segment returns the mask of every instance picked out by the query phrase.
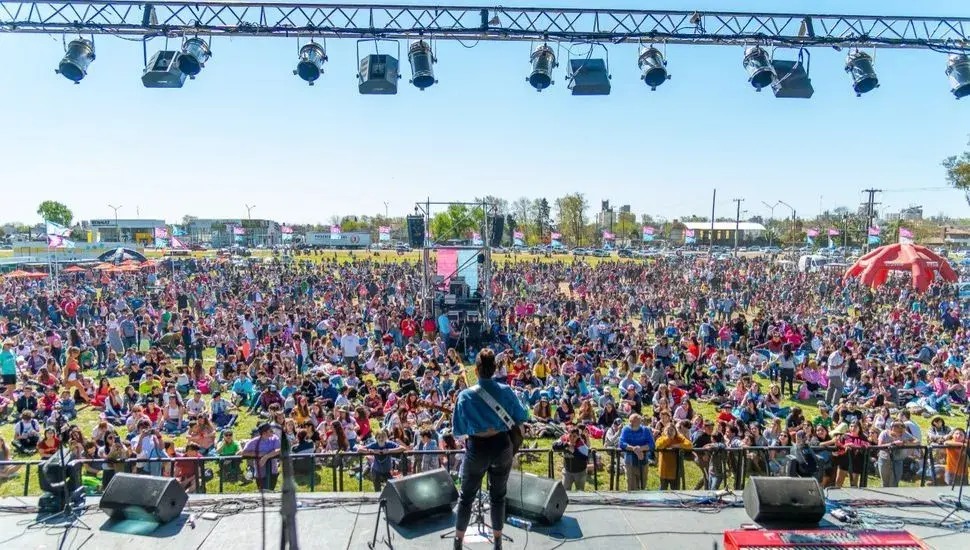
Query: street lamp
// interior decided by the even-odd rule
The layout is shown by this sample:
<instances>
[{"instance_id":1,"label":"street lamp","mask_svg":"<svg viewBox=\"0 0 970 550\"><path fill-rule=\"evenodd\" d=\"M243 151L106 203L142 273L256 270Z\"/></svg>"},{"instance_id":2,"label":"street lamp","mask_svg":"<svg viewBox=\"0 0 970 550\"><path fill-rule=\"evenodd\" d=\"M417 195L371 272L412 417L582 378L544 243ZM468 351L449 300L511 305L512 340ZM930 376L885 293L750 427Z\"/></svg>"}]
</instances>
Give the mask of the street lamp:
<instances>
[{"instance_id":1,"label":"street lamp","mask_svg":"<svg viewBox=\"0 0 970 550\"><path fill-rule=\"evenodd\" d=\"M245 208L247 209L247 218L251 220L251 210L255 208L256 206L257 205L253 205L245 204Z\"/></svg>"},{"instance_id":2,"label":"street lamp","mask_svg":"<svg viewBox=\"0 0 970 550\"><path fill-rule=\"evenodd\" d=\"M794 252L795 240L796 211L794 207L783 201L779 200L777 204L783 205L792 210L792 214L791 237L791 244Z\"/></svg>"},{"instance_id":3,"label":"street lamp","mask_svg":"<svg viewBox=\"0 0 970 550\"><path fill-rule=\"evenodd\" d=\"M779 205L779 201L772 205L764 201L760 201L768 208L769 208L770 212L769 222L774 220L774 212L775 208ZM769 246L772 246L773 242L772 236L772 232L769 231Z\"/></svg>"},{"instance_id":4,"label":"street lamp","mask_svg":"<svg viewBox=\"0 0 970 550\"><path fill-rule=\"evenodd\" d=\"M114 210L115 223L116 235L118 242L123 242L121 236L120 232L120 228L118 218L118 211L123 205L114 206L108 203L108 207Z\"/></svg>"}]
</instances>

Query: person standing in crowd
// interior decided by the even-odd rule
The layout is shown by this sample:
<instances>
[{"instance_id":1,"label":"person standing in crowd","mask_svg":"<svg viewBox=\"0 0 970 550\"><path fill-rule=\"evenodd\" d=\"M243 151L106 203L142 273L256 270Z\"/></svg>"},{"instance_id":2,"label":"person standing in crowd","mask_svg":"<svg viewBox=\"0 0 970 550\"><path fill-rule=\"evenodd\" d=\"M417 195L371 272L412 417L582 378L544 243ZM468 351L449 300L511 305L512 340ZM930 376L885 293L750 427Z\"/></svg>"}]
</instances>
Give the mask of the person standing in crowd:
<instances>
[{"instance_id":1,"label":"person standing in crowd","mask_svg":"<svg viewBox=\"0 0 970 550\"><path fill-rule=\"evenodd\" d=\"M835 350L829 355L827 363L828 367L826 373L828 382L825 400L828 405L833 408L838 405L841 400L844 386L844 368L845 360L843 354L849 351L843 347L842 350Z\"/></svg>"},{"instance_id":2,"label":"person standing in crowd","mask_svg":"<svg viewBox=\"0 0 970 550\"><path fill-rule=\"evenodd\" d=\"M907 432L904 423L900 421L894 421L890 426L879 434L877 444L880 448L877 460L877 469L881 479L883 487L898 487L903 475L905 459L907 451L898 447L919 443L917 439Z\"/></svg>"},{"instance_id":3,"label":"person standing in crowd","mask_svg":"<svg viewBox=\"0 0 970 550\"><path fill-rule=\"evenodd\" d=\"M625 454L625 469L627 481L627 489L631 491L645 490L647 486L647 468L650 456L655 451L655 442L651 429L642 425L642 416L638 414L632 414L629 419L629 425L624 427L620 434L619 447Z\"/></svg>"},{"instance_id":4,"label":"person standing in crowd","mask_svg":"<svg viewBox=\"0 0 970 550\"><path fill-rule=\"evenodd\" d=\"M574 426L559 440L553 443L552 449L564 453L564 463L562 472L564 488L568 491L584 491L590 455L590 448L579 428Z\"/></svg>"},{"instance_id":5,"label":"person standing in crowd","mask_svg":"<svg viewBox=\"0 0 970 550\"><path fill-rule=\"evenodd\" d=\"M529 412L521 404L511 388L494 380L496 365L494 352L487 347L479 352L476 358L478 385L460 392L454 412L454 435L466 437L466 451L461 470L460 496L456 520L454 549L461 550L465 532L470 521L472 506L481 487L483 477L488 473L491 523L493 530L493 550L502 549L502 532L505 521L505 500L508 479L511 472L513 459L513 436L509 430L519 430L529 417ZM503 409L502 414L496 411L496 406Z\"/></svg>"},{"instance_id":6,"label":"person standing in crowd","mask_svg":"<svg viewBox=\"0 0 970 550\"><path fill-rule=\"evenodd\" d=\"M265 423L258 426L258 436L247 443L242 452L242 456L254 460L253 466L257 487L261 491L267 490L271 491L275 490L279 475L279 462L278 458L281 448L280 438L275 434L271 424Z\"/></svg>"}]
</instances>

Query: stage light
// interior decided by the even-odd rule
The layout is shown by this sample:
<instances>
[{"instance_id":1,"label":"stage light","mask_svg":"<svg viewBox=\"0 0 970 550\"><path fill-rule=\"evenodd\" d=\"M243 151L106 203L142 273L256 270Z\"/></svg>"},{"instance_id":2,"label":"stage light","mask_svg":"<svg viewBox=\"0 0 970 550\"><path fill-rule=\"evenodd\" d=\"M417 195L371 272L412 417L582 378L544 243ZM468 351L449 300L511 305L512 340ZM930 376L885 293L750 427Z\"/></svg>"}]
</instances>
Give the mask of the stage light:
<instances>
[{"instance_id":1,"label":"stage light","mask_svg":"<svg viewBox=\"0 0 970 550\"><path fill-rule=\"evenodd\" d=\"M953 87L951 91L957 99L970 95L970 56L963 54L951 54L948 59L946 73Z\"/></svg>"},{"instance_id":2,"label":"stage light","mask_svg":"<svg viewBox=\"0 0 970 550\"><path fill-rule=\"evenodd\" d=\"M667 80L671 78L666 69L667 63L662 53L654 47L642 48L638 60L638 65L642 72L641 78L645 83L653 91Z\"/></svg>"},{"instance_id":3,"label":"stage light","mask_svg":"<svg viewBox=\"0 0 970 550\"><path fill-rule=\"evenodd\" d=\"M193 79L200 73L205 63L212 55L208 45L204 39L195 37L185 41L182 46L181 53L178 59L179 70Z\"/></svg>"},{"instance_id":4,"label":"stage light","mask_svg":"<svg viewBox=\"0 0 970 550\"><path fill-rule=\"evenodd\" d=\"M412 73L411 83L422 91L438 81L434 78L433 65L436 61L431 46L423 40L418 40L411 43L408 55Z\"/></svg>"},{"instance_id":5,"label":"stage light","mask_svg":"<svg viewBox=\"0 0 970 550\"><path fill-rule=\"evenodd\" d=\"M745 54L743 60L743 65L749 76L749 81L754 88L759 92L764 88L771 85L775 77L769 57L766 51L759 46L750 46L745 50Z\"/></svg>"},{"instance_id":6,"label":"stage light","mask_svg":"<svg viewBox=\"0 0 970 550\"><path fill-rule=\"evenodd\" d=\"M530 57L532 67L532 71L530 75L527 79L531 86L540 92L552 84L552 73L554 68L558 66L555 54L551 47L543 43L533 51Z\"/></svg>"},{"instance_id":7,"label":"stage light","mask_svg":"<svg viewBox=\"0 0 970 550\"><path fill-rule=\"evenodd\" d=\"M86 76L88 67L95 59L94 43L81 37L68 43L66 52L55 72L61 75L77 84Z\"/></svg>"},{"instance_id":8,"label":"stage light","mask_svg":"<svg viewBox=\"0 0 970 550\"><path fill-rule=\"evenodd\" d=\"M845 70L852 77L853 83L853 89L858 97L865 93L867 93L879 86L878 79L874 69L872 57L868 54L859 50L853 50L847 55Z\"/></svg>"},{"instance_id":9,"label":"stage light","mask_svg":"<svg viewBox=\"0 0 970 550\"><path fill-rule=\"evenodd\" d=\"M186 77L178 68L178 60L179 52L167 50L159 51L150 59L143 72L142 79L143 85L147 88L182 88Z\"/></svg>"},{"instance_id":10,"label":"stage light","mask_svg":"<svg viewBox=\"0 0 970 550\"><path fill-rule=\"evenodd\" d=\"M315 42L311 42L300 48L299 55L299 61L296 69L292 73L298 76L312 86L317 79L323 74L323 65L328 59L324 48Z\"/></svg>"}]
</instances>

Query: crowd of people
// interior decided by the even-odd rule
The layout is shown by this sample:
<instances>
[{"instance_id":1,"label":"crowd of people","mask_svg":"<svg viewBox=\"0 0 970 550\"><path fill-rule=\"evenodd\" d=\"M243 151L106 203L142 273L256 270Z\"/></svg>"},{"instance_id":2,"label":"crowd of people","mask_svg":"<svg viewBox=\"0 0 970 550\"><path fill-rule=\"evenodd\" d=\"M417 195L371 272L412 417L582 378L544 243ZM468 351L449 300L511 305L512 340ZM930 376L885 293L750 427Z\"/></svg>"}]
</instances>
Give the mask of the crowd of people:
<instances>
[{"instance_id":1,"label":"crowd of people","mask_svg":"<svg viewBox=\"0 0 970 550\"><path fill-rule=\"evenodd\" d=\"M833 272L799 273L764 257L713 261L704 257L674 256L634 262L520 261L497 264L485 290L491 299L480 344L457 337L462 331L423 300L419 265L370 255L344 261L329 257L237 265L223 260L191 258L108 276L91 272L45 280L0 279L0 370L3 386L0 416L13 425L12 435L0 438L0 460L52 456L63 445L72 457L86 459L85 476L103 482L120 469L177 477L191 491L209 475L195 461L161 462L155 458L231 457L221 475L275 489L282 446L298 455L359 451L368 455L357 475L370 479L377 489L391 477L438 468L461 469L462 453L408 455L405 451L462 450L451 413L459 391L475 382L466 366L481 345L495 350L496 378L509 384L531 414L527 426L533 442L562 452L563 480L569 489L582 490L597 466L623 475L630 490L644 489L654 469L662 489L677 488L687 461L702 473L696 487L721 488L743 459L746 473L817 476L825 485L857 484L866 470L890 487L919 474L939 483L967 481L966 432L954 422L970 396L970 332L960 317L969 305L960 302L952 286L936 282L925 294L911 291L905 279L893 279L875 291ZM341 458L329 456L296 462L298 475ZM926 472L919 445L933 445L934 471ZM17 465L0 467L0 479L18 475ZM593 455L605 447L619 450L594 464ZM931 418L928 430L913 420Z\"/></svg>"}]
</instances>

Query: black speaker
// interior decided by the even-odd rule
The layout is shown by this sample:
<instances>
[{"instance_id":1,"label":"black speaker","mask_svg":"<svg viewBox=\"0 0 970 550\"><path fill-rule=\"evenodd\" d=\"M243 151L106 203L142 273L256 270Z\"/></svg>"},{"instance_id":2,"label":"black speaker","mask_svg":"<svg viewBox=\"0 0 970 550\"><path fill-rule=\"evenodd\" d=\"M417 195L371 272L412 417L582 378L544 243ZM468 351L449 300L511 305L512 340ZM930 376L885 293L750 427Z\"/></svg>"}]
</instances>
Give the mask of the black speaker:
<instances>
[{"instance_id":1,"label":"black speaker","mask_svg":"<svg viewBox=\"0 0 970 550\"><path fill-rule=\"evenodd\" d=\"M489 243L490 247L496 247L501 246L502 239L504 234L505 220L505 216L499 215L495 216L490 216L489 223L490 228Z\"/></svg>"},{"instance_id":2,"label":"black speaker","mask_svg":"<svg viewBox=\"0 0 970 550\"><path fill-rule=\"evenodd\" d=\"M409 215L407 218L407 222L409 245L413 248L423 248L425 243L425 232L424 217L419 215Z\"/></svg>"},{"instance_id":3,"label":"black speaker","mask_svg":"<svg viewBox=\"0 0 970 550\"><path fill-rule=\"evenodd\" d=\"M100 501L100 509L114 519L128 519L151 520L161 524L166 523L179 516L189 498L177 479L122 473L116 473L108 484Z\"/></svg>"},{"instance_id":4,"label":"black speaker","mask_svg":"<svg viewBox=\"0 0 970 550\"><path fill-rule=\"evenodd\" d=\"M392 480L385 485L380 498L386 502L386 517L391 523L402 524L434 515L451 511L457 503L459 495L451 476L444 468Z\"/></svg>"},{"instance_id":5,"label":"black speaker","mask_svg":"<svg viewBox=\"0 0 970 550\"><path fill-rule=\"evenodd\" d=\"M506 501L508 514L522 517L548 525L555 523L562 517L568 504L568 495L561 481L538 476L531 474L525 474L512 470L508 481Z\"/></svg>"},{"instance_id":6,"label":"black speaker","mask_svg":"<svg viewBox=\"0 0 970 550\"><path fill-rule=\"evenodd\" d=\"M760 523L769 523L799 525L818 525L826 511L823 493L817 480L813 478L767 477L751 477L743 492L744 507L751 520Z\"/></svg>"}]
</instances>

